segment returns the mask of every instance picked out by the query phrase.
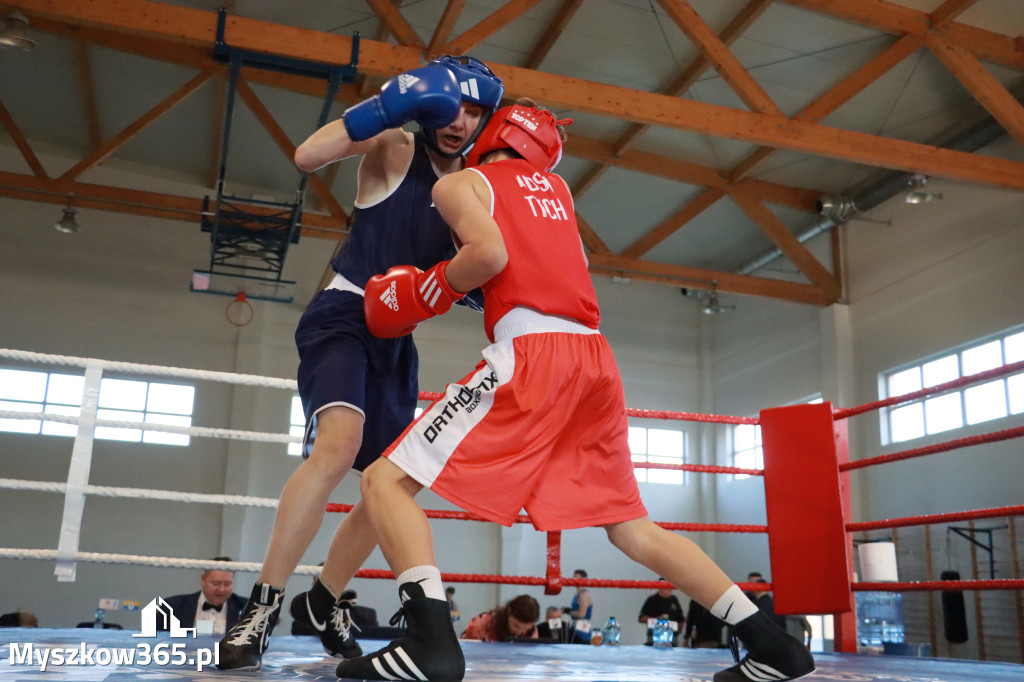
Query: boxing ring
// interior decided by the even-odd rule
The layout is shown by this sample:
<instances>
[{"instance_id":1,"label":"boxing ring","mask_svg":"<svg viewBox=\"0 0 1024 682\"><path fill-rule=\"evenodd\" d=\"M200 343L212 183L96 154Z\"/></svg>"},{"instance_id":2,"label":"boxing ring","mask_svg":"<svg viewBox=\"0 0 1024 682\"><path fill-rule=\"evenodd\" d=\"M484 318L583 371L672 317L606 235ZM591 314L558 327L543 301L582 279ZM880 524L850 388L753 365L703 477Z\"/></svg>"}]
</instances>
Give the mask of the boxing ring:
<instances>
[{"instance_id":1,"label":"boxing ring","mask_svg":"<svg viewBox=\"0 0 1024 682\"><path fill-rule=\"evenodd\" d=\"M854 523L851 519L850 478L851 471L1024 436L1024 426L854 461L850 461L846 420L877 410L1024 370L1023 361L908 394L852 408L838 409L826 403L764 409L757 418L629 409L629 417L732 425L751 424L762 428L764 470L705 465L637 463L637 467L688 471L707 475L738 474L764 477L768 525L657 522L671 531L765 534L769 538L772 584L739 583L745 591L772 590L778 613L834 615L835 653L814 653L818 671L808 679L841 681L960 682L987 680L998 682L1024 679L1024 664L858 654L853 595L860 592L1012 591L1020 629L1022 578L861 583L854 580L853 534L958 521L1015 517L1024 514L1024 505ZM64 512L56 550L0 547L0 558L50 562L59 580L73 582L78 562L259 572L256 562L215 562L200 559L82 551L79 540L86 496L276 508L277 499L92 485L88 483L95 427L119 427L252 442L293 443L301 438L285 434L97 419L97 392L103 372L219 382L296 391L293 380L69 357L0 348L0 358L13 362L85 370L82 408L78 416L0 410L0 419L32 419L78 425L66 481L34 481L0 478L0 488L63 495ZM196 663L217 646L215 637L171 639L163 632L143 643L138 633L111 630L0 628L0 680L257 679L333 680L336 661L325 656L317 640L275 634L259 673L222 672ZM620 681L704 680L733 663L729 649L653 649L641 646L602 647L555 644L499 644L464 642L468 680L585 680ZM573 586L652 590L661 586L657 581L580 579L563 576L560 532L548 532L544 575L523 576L443 573L443 582L541 586L551 596ZM87 664L42 665L49 652L72 652ZM481 521L466 512L427 510L428 517L456 521ZM393 579L390 571L363 568L356 578ZM330 503L327 511L345 513L352 506ZM317 566L299 566L296 574L316 575ZM436 400L442 393L421 393L421 400ZM377 643L368 640L363 649L371 652ZM523 514L516 523L530 523Z\"/></svg>"}]
</instances>

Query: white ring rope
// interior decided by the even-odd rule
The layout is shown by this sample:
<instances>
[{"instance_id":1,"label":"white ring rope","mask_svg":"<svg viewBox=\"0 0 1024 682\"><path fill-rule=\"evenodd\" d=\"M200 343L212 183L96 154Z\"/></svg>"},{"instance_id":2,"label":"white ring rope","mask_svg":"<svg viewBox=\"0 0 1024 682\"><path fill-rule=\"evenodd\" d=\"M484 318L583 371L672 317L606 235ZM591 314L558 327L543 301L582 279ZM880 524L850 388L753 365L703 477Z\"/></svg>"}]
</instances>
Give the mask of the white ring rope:
<instances>
[{"instance_id":1,"label":"white ring rope","mask_svg":"<svg viewBox=\"0 0 1024 682\"><path fill-rule=\"evenodd\" d=\"M93 420L96 427L114 427L204 437L256 442L297 443L302 442L302 437L293 435L196 426L179 426L149 422L97 419ZM0 410L0 418L50 421L71 424L79 424L79 417L75 415L63 415L39 412L16 411Z\"/></svg>"},{"instance_id":2,"label":"white ring rope","mask_svg":"<svg viewBox=\"0 0 1024 682\"><path fill-rule=\"evenodd\" d=\"M237 495L190 493L164 490L105 486L87 485L82 488L86 494L109 497L177 501L192 503L206 503L275 508L279 505L277 499ZM0 478L0 488L41 492L64 493L68 484L61 482L50 482Z\"/></svg>"},{"instance_id":3,"label":"white ring rope","mask_svg":"<svg viewBox=\"0 0 1024 682\"><path fill-rule=\"evenodd\" d=\"M261 572L262 564L258 562L220 561L205 559L194 559L124 554L81 552L75 552L72 558L77 562L144 565L149 566L179 568L225 570L240 572ZM53 560L58 558L57 550L6 548L0 548L0 558L11 559L28 559ZM299 565L293 573L307 575L319 575L321 570L319 566Z\"/></svg>"},{"instance_id":4,"label":"white ring rope","mask_svg":"<svg viewBox=\"0 0 1024 682\"><path fill-rule=\"evenodd\" d=\"M137 374L146 374L165 377L176 377L236 384L297 390L297 380L216 371L176 368L156 365L89 359L70 356L47 354L11 349L0 348L0 358L8 358L20 361L85 368L90 362L110 371Z\"/></svg>"},{"instance_id":5,"label":"white ring rope","mask_svg":"<svg viewBox=\"0 0 1024 682\"><path fill-rule=\"evenodd\" d=\"M64 511L57 550L39 550L0 548L0 558L43 558L56 559L55 573L59 581L74 581L76 561L137 564L191 568L228 568L240 571L260 571L260 564L235 562L212 565L208 561L79 552L79 547L85 495L239 505L275 508L279 501L238 495L207 494L88 485L95 428L100 427L159 432L192 436L267 443L300 443L302 437L285 434L97 418L97 399L104 372L139 374L161 377L171 377L297 391L296 380L224 372L177 368L146 364L111 361L0 348L0 357L16 361L83 368L85 377L80 413L76 415L63 415L44 412L0 410L0 419L46 421L79 425L72 448L72 457L67 483L59 483L0 479L0 488L64 493ZM301 567L295 572L316 575L319 570L315 567Z\"/></svg>"}]
</instances>

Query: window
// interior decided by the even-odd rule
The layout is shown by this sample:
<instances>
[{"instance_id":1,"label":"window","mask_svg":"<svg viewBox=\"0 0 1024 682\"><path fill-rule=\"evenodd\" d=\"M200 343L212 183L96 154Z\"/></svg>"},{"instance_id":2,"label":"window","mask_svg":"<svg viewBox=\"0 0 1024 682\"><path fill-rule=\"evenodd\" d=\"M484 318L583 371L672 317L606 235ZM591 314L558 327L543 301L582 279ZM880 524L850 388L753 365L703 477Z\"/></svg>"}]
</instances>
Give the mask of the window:
<instances>
[{"instance_id":1,"label":"window","mask_svg":"<svg viewBox=\"0 0 1024 682\"><path fill-rule=\"evenodd\" d=\"M891 407L882 412L884 444L898 443L1024 412L1024 373L1017 374ZM900 396L962 377L1024 360L1024 332L1019 330L993 339L988 339L909 367L899 369L883 375L881 383L882 398Z\"/></svg>"},{"instance_id":2,"label":"window","mask_svg":"<svg viewBox=\"0 0 1024 682\"><path fill-rule=\"evenodd\" d=\"M633 461L637 463L684 464L686 460L687 433L678 430L646 428L642 427L629 427L628 437ZM646 482L682 485L688 483L688 472L677 470L636 468L635 473L639 482Z\"/></svg>"},{"instance_id":3,"label":"window","mask_svg":"<svg viewBox=\"0 0 1024 682\"><path fill-rule=\"evenodd\" d=\"M738 468L763 470L764 464L761 429L760 425L744 424L738 424L733 427L732 434L732 466ZM819 404L823 402L823 398L819 396L812 399L806 400L801 404ZM732 479L737 480L749 478L750 474L734 474Z\"/></svg>"},{"instance_id":4,"label":"window","mask_svg":"<svg viewBox=\"0 0 1024 682\"><path fill-rule=\"evenodd\" d=\"M111 378L102 378L100 387L97 415L98 419L180 426L191 426L195 390L193 386ZM85 376L14 369L0 369L0 409L6 410L75 416L80 415ZM94 434L97 439L102 439L187 446L191 438L183 434L163 433L127 427L96 427ZM78 425L38 420L0 419L0 431L75 437Z\"/></svg>"},{"instance_id":5,"label":"window","mask_svg":"<svg viewBox=\"0 0 1024 682\"><path fill-rule=\"evenodd\" d=\"M760 425L738 424L733 429L733 466L738 468L751 469L764 469L763 452ZM734 479L738 480L751 477L749 474L734 474Z\"/></svg>"}]
</instances>

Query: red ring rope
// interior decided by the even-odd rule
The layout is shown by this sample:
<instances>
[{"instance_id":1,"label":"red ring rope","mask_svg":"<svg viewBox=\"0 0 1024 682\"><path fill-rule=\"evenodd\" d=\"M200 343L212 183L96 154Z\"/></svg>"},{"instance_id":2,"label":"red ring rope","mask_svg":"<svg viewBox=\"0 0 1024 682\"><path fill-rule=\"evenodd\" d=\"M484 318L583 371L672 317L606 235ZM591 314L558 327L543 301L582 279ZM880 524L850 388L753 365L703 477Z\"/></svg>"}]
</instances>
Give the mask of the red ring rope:
<instances>
[{"instance_id":1,"label":"red ring rope","mask_svg":"<svg viewBox=\"0 0 1024 682\"><path fill-rule=\"evenodd\" d=\"M1024 436L1024 427L1018 427L990 433L958 439L950 441L875 457L840 464L838 468L841 472L938 453L964 447L1010 439Z\"/></svg>"},{"instance_id":2,"label":"red ring rope","mask_svg":"<svg viewBox=\"0 0 1024 682\"><path fill-rule=\"evenodd\" d=\"M948 581L878 582L869 582L853 583L851 587L853 591L875 591L892 592L915 591L952 591L975 590L1017 590L1024 589L1024 579L990 579L992 580Z\"/></svg>"},{"instance_id":3,"label":"red ring rope","mask_svg":"<svg viewBox=\"0 0 1024 682\"><path fill-rule=\"evenodd\" d=\"M995 508L910 517L890 520L883 520L871 522L849 523L845 527L848 532L863 531L959 521L1024 515L1024 505Z\"/></svg>"},{"instance_id":4,"label":"red ring rope","mask_svg":"<svg viewBox=\"0 0 1024 682\"><path fill-rule=\"evenodd\" d=\"M909 393L864 404L859 406L834 410L834 419L839 420L874 410L910 401L988 379L1000 377L1024 369L1024 361L1020 361L989 370L969 375L940 384Z\"/></svg>"}]
</instances>

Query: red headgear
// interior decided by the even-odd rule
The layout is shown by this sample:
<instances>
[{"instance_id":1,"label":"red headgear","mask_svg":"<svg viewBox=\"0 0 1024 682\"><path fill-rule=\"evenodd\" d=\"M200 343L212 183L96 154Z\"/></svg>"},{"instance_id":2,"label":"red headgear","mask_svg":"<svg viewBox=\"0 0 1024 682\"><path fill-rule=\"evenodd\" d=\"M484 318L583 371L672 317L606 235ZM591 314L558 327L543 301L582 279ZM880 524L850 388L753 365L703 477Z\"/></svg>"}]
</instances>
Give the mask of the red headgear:
<instances>
[{"instance_id":1,"label":"red headgear","mask_svg":"<svg viewBox=\"0 0 1024 682\"><path fill-rule=\"evenodd\" d=\"M562 157L562 139L556 124L566 125L572 123L571 119L556 120L550 111L526 106L516 105L501 108L494 113L467 156L467 167L479 165L481 157L492 151L509 148L519 154L539 171L552 171Z\"/></svg>"}]
</instances>

